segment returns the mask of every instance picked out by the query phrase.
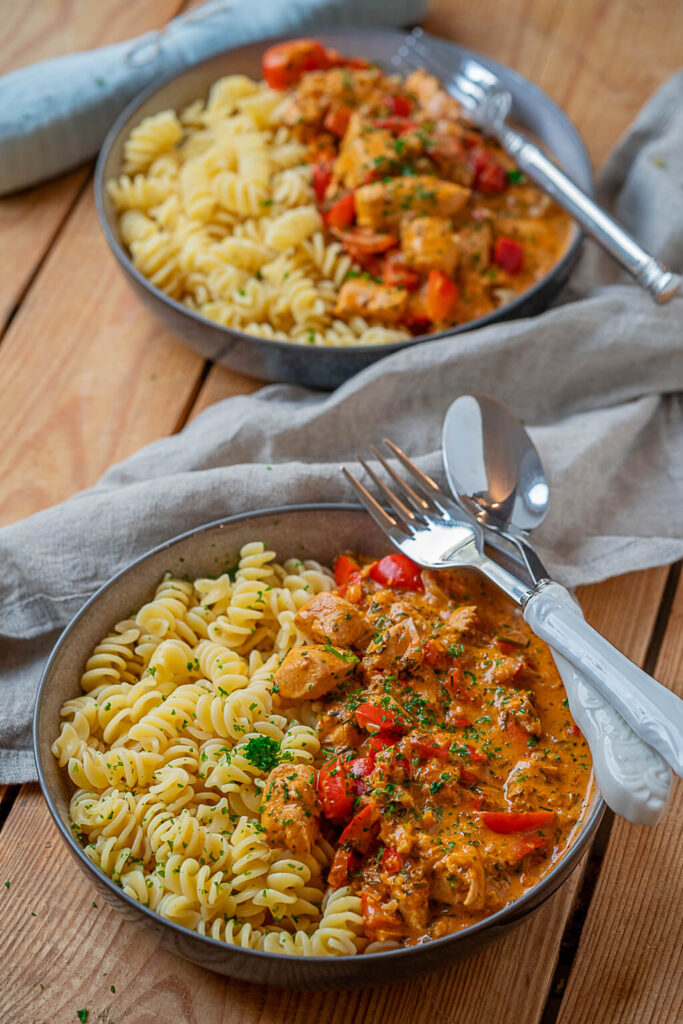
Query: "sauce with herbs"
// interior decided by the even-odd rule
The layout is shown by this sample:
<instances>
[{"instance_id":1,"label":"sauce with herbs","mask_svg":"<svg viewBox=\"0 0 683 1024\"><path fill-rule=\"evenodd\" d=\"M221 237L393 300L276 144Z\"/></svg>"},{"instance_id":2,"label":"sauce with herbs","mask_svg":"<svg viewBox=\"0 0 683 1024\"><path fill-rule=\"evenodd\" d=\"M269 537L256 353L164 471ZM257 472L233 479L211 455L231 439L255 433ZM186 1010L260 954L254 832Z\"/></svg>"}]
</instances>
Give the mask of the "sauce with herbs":
<instances>
[{"instance_id":1,"label":"sauce with herbs","mask_svg":"<svg viewBox=\"0 0 683 1024\"><path fill-rule=\"evenodd\" d=\"M321 833L337 848L327 881L335 889L347 884L361 897L365 934L370 941L406 945L449 934L486 917L515 899L540 880L566 848L583 813L591 784L591 763L587 745L571 718L562 684L547 646L529 631L518 608L480 575L465 571L423 572L399 554L365 565L343 554L336 564L337 592L316 595L297 615L297 623L308 641L288 653L274 677L283 704L294 707L312 699L324 763L306 781L308 814L298 822L297 842L308 843ZM274 829L279 830L277 793L268 801ZM291 826L291 794L286 825Z\"/></svg>"}]
</instances>

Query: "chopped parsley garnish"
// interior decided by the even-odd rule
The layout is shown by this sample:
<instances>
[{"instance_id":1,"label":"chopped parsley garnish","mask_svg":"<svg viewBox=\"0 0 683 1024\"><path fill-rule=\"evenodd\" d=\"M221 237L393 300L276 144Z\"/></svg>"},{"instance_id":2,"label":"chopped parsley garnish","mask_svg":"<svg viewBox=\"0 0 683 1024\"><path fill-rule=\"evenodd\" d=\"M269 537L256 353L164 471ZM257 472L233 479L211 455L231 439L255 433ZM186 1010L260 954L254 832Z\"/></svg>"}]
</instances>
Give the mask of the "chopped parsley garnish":
<instances>
[{"instance_id":1,"label":"chopped parsley garnish","mask_svg":"<svg viewBox=\"0 0 683 1024\"><path fill-rule=\"evenodd\" d=\"M250 738L247 743L244 752L245 758L252 764L264 772L269 772L278 764L280 751L280 745L278 741L268 736L263 735Z\"/></svg>"},{"instance_id":2,"label":"chopped parsley garnish","mask_svg":"<svg viewBox=\"0 0 683 1024\"><path fill-rule=\"evenodd\" d=\"M506 171L508 180L512 184L520 184L524 183L526 179L521 171L517 169Z\"/></svg>"}]
</instances>

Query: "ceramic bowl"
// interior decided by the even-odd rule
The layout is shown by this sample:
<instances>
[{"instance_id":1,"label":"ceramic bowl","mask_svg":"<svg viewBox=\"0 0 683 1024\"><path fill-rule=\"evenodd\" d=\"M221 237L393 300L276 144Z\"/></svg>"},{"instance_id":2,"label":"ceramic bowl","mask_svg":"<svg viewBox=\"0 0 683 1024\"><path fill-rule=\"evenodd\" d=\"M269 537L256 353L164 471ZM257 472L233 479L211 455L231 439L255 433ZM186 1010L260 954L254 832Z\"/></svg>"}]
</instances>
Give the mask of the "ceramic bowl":
<instances>
[{"instance_id":1,"label":"ceramic bowl","mask_svg":"<svg viewBox=\"0 0 683 1024\"><path fill-rule=\"evenodd\" d=\"M582 237L577 227L573 228L570 242L563 256L541 280L514 300L486 316L448 330L388 345L353 347L313 347L253 337L234 329L223 327L191 311L152 285L133 265L120 239L116 212L104 186L109 179L120 175L124 142L133 127L145 117L169 108L178 110L196 98L206 96L212 83L225 74L241 73L260 79L262 54L272 40L229 50L194 66L160 86L156 85L134 100L118 118L103 144L95 174L95 197L100 220L106 238L119 263L142 300L170 330L206 358L262 380L290 382L323 389L334 388L370 364L406 346L453 335L453 344L458 345L457 334L499 321L536 314L544 310L566 282L578 258ZM441 43L451 48L454 60L473 57L497 74L513 98L512 120L535 136L579 186L591 195L594 188L590 163L583 141L571 121L544 92L516 72L484 56L459 46ZM406 35L392 30L350 29L318 34L323 43L346 53L364 56L387 68Z\"/></svg>"},{"instance_id":2,"label":"ceramic bowl","mask_svg":"<svg viewBox=\"0 0 683 1024\"><path fill-rule=\"evenodd\" d=\"M367 514L355 505L311 505L267 510L228 518L177 537L145 555L104 585L88 602L63 633L48 662L39 688L34 717L34 747L41 788L62 838L88 880L111 906L135 923L156 934L164 947L202 967L245 981L282 987L319 989L374 986L445 967L502 937L541 905L575 869L599 823L605 805L595 790L572 845L543 880L518 900L484 920L453 935L408 948L365 956L318 958L293 957L230 946L169 922L130 898L90 862L69 826L69 802L74 788L49 749L60 728L60 705L80 692L79 679L90 652L112 625L149 600L165 570L194 577L220 573L226 564L233 564L243 543L260 538L283 557L311 557L329 565L340 550L354 549L378 556L387 551L388 542Z\"/></svg>"}]
</instances>

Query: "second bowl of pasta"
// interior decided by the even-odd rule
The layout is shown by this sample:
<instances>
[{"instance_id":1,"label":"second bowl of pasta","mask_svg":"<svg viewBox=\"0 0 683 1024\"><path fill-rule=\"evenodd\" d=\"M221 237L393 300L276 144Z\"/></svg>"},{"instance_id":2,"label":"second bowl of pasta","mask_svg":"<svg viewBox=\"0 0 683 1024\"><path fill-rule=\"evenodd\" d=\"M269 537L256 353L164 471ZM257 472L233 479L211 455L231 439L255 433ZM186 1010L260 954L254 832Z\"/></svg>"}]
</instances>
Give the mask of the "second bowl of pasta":
<instances>
[{"instance_id":1,"label":"second bowl of pasta","mask_svg":"<svg viewBox=\"0 0 683 1024\"><path fill-rule=\"evenodd\" d=\"M391 60L404 38L401 33L375 30L326 33L318 39L242 47L199 64L138 99L121 115L104 144L95 176L97 207L110 246L138 292L170 328L208 358L256 377L330 388L397 348L543 309L566 280L579 252L580 235L567 216L518 173L509 157L462 119L457 104L425 69L404 80L392 73ZM489 61L513 94L516 120L535 134L585 189L593 186L584 146L570 122L545 94L510 70ZM453 46L455 58L468 52Z\"/></svg>"}]
</instances>

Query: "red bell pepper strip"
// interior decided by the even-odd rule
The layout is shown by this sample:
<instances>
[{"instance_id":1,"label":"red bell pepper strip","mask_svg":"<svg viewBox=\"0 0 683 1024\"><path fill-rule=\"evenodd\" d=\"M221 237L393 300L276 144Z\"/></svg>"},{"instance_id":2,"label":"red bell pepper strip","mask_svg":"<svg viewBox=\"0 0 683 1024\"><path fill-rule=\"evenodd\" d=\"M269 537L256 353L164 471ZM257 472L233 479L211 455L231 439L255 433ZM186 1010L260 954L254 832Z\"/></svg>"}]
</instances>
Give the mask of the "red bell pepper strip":
<instances>
[{"instance_id":1,"label":"red bell pepper strip","mask_svg":"<svg viewBox=\"0 0 683 1024\"><path fill-rule=\"evenodd\" d=\"M376 837L379 811L374 803L370 802L356 813L339 837L340 844L348 843L358 852L367 854Z\"/></svg>"},{"instance_id":2,"label":"red bell pepper strip","mask_svg":"<svg viewBox=\"0 0 683 1024\"><path fill-rule=\"evenodd\" d=\"M385 557L372 565L369 571L370 577L376 582L386 587L394 587L414 591L424 591L424 586L421 575L422 571L420 566L413 562L405 555L397 553Z\"/></svg>"},{"instance_id":3,"label":"red bell pepper strip","mask_svg":"<svg viewBox=\"0 0 683 1024\"><path fill-rule=\"evenodd\" d=\"M467 749L469 753L471 761L475 763L488 763L488 757L484 754L471 745L467 743Z\"/></svg>"},{"instance_id":4,"label":"red bell pepper strip","mask_svg":"<svg viewBox=\"0 0 683 1024\"><path fill-rule=\"evenodd\" d=\"M344 554L340 554L334 564L333 569L335 580L338 586L342 586L348 582L350 577L354 573L359 572L359 567L358 563L348 556Z\"/></svg>"},{"instance_id":5,"label":"red bell pepper strip","mask_svg":"<svg viewBox=\"0 0 683 1024\"><path fill-rule=\"evenodd\" d=\"M435 324L446 323L453 320L458 307L460 296L458 287L448 276L441 271L433 269L429 272L426 294L426 311L429 318Z\"/></svg>"},{"instance_id":6,"label":"red bell pepper strip","mask_svg":"<svg viewBox=\"0 0 683 1024\"><path fill-rule=\"evenodd\" d=\"M499 236L496 240L494 247L493 259L494 263L510 274L517 274L522 268L524 261L524 249L522 245L514 239L503 236Z\"/></svg>"},{"instance_id":7,"label":"red bell pepper strip","mask_svg":"<svg viewBox=\"0 0 683 1024\"><path fill-rule=\"evenodd\" d=\"M347 773L344 763L338 758L322 766L318 773L317 780L317 795L323 815L334 823L340 824L348 820L352 814L355 791L352 780Z\"/></svg>"},{"instance_id":8,"label":"red bell pepper strip","mask_svg":"<svg viewBox=\"0 0 683 1024\"><path fill-rule=\"evenodd\" d=\"M356 758L346 763L347 770L352 777L357 778L362 778L368 776L374 770L375 762L374 753L371 753L369 756Z\"/></svg>"},{"instance_id":9,"label":"red bell pepper strip","mask_svg":"<svg viewBox=\"0 0 683 1024\"><path fill-rule=\"evenodd\" d=\"M365 702L356 709L355 714L358 725L367 732L378 734L382 736L400 736L406 732L406 726L391 709L387 709L369 702Z\"/></svg>"},{"instance_id":10,"label":"red bell pepper strip","mask_svg":"<svg viewBox=\"0 0 683 1024\"><path fill-rule=\"evenodd\" d=\"M521 812L482 812L481 817L484 824L494 832L505 834L529 831L552 826L555 821L555 812L548 810Z\"/></svg>"},{"instance_id":11,"label":"red bell pepper strip","mask_svg":"<svg viewBox=\"0 0 683 1024\"><path fill-rule=\"evenodd\" d=\"M404 862L404 858L395 847L387 847L382 854L381 863L382 870L386 871L389 874L397 874L401 869Z\"/></svg>"},{"instance_id":12,"label":"red bell pepper strip","mask_svg":"<svg viewBox=\"0 0 683 1024\"><path fill-rule=\"evenodd\" d=\"M319 205L323 203L327 189L332 179L332 166L326 161L322 161L315 164L312 177L312 185L317 201Z\"/></svg>"},{"instance_id":13,"label":"red bell pepper strip","mask_svg":"<svg viewBox=\"0 0 683 1024\"><path fill-rule=\"evenodd\" d=\"M284 90L296 83L305 72L312 70L322 70L329 67L329 59L323 46L319 41L312 39L296 39L277 44L268 48L264 53L262 65L262 75L271 89Z\"/></svg>"},{"instance_id":14,"label":"red bell pepper strip","mask_svg":"<svg viewBox=\"0 0 683 1024\"><path fill-rule=\"evenodd\" d=\"M418 287L419 283L419 275L403 262L403 254L398 251L388 253L384 261L382 272L382 277L386 285L402 287L408 290L412 290Z\"/></svg>"},{"instance_id":15,"label":"red bell pepper strip","mask_svg":"<svg viewBox=\"0 0 683 1024\"><path fill-rule=\"evenodd\" d=\"M371 736L369 743L369 748L372 755L374 758L379 753L395 745L399 737L397 736L390 736L380 734Z\"/></svg>"},{"instance_id":16,"label":"red bell pepper strip","mask_svg":"<svg viewBox=\"0 0 683 1024\"><path fill-rule=\"evenodd\" d=\"M412 104L408 97L398 94L388 97L388 104L390 113L399 117L407 117L411 114Z\"/></svg>"},{"instance_id":17,"label":"red bell pepper strip","mask_svg":"<svg viewBox=\"0 0 683 1024\"><path fill-rule=\"evenodd\" d=\"M349 123L352 111L347 105L342 104L329 110L324 119L324 128L339 138L343 138L347 130Z\"/></svg>"},{"instance_id":18,"label":"red bell pepper strip","mask_svg":"<svg viewBox=\"0 0 683 1024\"><path fill-rule=\"evenodd\" d=\"M450 758L450 748L445 745L439 745L416 737L411 740L412 745L420 755L426 758L430 757L434 757L445 760Z\"/></svg>"},{"instance_id":19,"label":"red bell pepper strip","mask_svg":"<svg viewBox=\"0 0 683 1024\"><path fill-rule=\"evenodd\" d=\"M350 876L355 869L357 862L357 856L354 851L342 848L338 848L335 853L328 876L328 883L333 890L341 887L348 883Z\"/></svg>"},{"instance_id":20,"label":"red bell pepper strip","mask_svg":"<svg viewBox=\"0 0 683 1024\"><path fill-rule=\"evenodd\" d=\"M506 172L502 165L492 159L485 168L476 175L474 184L476 189L486 194L498 194L504 192L508 186L508 180Z\"/></svg>"},{"instance_id":21,"label":"red bell pepper strip","mask_svg":"<svg viewBox=\"0 0 683 1024\"><path fill-rule=\"evenodd\" d=\"M517 839L512 854L511 864L516 864L528 854L538 849L540 849L548 845L548 837L537 834L530 834L526 835L520 835Z\"/></svg>"},{"instance_id":22,"label":"red bell pepper strip","mask_svg":"<svg viewBox=\"0 0 683 1024\"><path fill-rule=\"evenodd\" d=\"M349 231L345 231L338 236L341 240L345 250L354 257L371 255L385 252L397 246L398 242L397 236L387 233L376 233L360 227Z\"/></svg>"},{"instance_id":23,"label":"red bell pepper strip","mask_svg":"<svg viewBox=\"0 0 683 1024\"><path fill-rule=\"evenodd\" d=\"M340 229L345 229L351 225L355 217L355 199L352 191L334 202L326 214L325 217L328 226Z\"/></svg>"}]
</instances>

